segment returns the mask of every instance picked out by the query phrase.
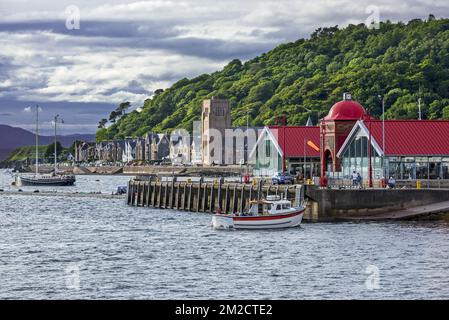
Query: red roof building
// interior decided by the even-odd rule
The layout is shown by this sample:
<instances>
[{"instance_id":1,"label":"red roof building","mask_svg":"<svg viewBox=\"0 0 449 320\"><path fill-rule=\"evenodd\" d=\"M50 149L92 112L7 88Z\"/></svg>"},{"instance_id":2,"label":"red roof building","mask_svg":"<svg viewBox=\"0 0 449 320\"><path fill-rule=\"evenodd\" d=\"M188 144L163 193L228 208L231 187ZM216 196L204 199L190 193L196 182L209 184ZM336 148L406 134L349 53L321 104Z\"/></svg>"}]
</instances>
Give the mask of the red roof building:
<instances>
[{"instance_id":1,"label":"red roof building","mask_svg":"<svg viewBox=\"0 0 449 320\"><path fill-rule=\"evenodd\" d=\"M384 121L378 120L361 120L356 123L338 152L337 157L342 165L341 171L336 176L348 179L353 171L357 171L365 178L369 178L369 164L368 149L370 138L372 147L372 179L379 179L384 176L393 177L398 180L405 179L449 179L449 121L439 120L388 120Z\"/></svg>"},{"instance_id":2,"label":"red roof building","mask_svg":"<svg viewBox=\"0 0 449 320\"><path fill-rule=\"evenodd\" d=\"M384 125L385 131L385 156L449 156L449 121L439 120L386 120ZM372 136L382 149L382 120L372 120L371 127ZM369 121L365 121L365 126L369 127Z\"/></svg>"},{"instance_id":3,"label":"red roof building","mask_svg":"<svg viewBox=\"0 0 449 320\"><path fill-rule=\"evenodd\" d=\"M306 144L306 149L304 146L304 141L312 141L318 148L320 144L320 131L318 126L270 126L269 129L276 138L278 144L282 151L283 155L287 158L300 158L305 156L310 157L320 157L320 153L316 150Z\"/></svg>"}]
</instances>

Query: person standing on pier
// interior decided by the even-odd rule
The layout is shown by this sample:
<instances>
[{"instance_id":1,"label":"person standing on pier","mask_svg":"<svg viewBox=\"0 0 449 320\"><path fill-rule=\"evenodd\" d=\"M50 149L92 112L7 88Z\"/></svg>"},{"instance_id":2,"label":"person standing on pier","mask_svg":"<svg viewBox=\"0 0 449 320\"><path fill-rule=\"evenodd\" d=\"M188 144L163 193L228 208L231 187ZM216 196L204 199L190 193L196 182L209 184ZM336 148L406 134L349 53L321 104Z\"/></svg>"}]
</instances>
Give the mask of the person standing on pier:
<instances>
[{"instance_id":1,"label":"person standing on pier","mask_svg":"<svg viewBox=\"0 0 449 320\"><path fill-rule=\"evenodd\" d=\"M360 174L361 173L357 173L357 184L359 188L362 188L362 178Z\"/></svg>"},{"instance_id":2,"label":"person standing on pier","mask_svg":"<svg viewBox=\"0 0 449 320\"><path fill-rule=\"evenodd\" d=\"M352 187L357 187L358 176L356 172L357 171L353 171L352 178Z\"/></svg>"},{"instance_id":3,"label":"person standing on pier","mask_svg":"<svg viewBox=\"0 0 449 320\"><path fill-rule=\"evenodd\" d=\"M388 181L388 184L389 188L393 189L394 187L395 189L396 181L393 177L390 177Z\"/></svg>"}]
</instances>

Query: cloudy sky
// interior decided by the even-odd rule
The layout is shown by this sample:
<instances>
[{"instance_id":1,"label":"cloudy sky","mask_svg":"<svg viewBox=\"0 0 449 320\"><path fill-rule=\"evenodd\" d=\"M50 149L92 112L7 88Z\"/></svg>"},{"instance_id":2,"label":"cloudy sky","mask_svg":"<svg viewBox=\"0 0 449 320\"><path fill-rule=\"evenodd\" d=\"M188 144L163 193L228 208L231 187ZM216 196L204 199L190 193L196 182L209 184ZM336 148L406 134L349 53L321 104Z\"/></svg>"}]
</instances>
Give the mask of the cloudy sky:
<instances>
[{"instance_id":1,"label":"cloudy sky","mask_svg":"<svg viewBox=\"0 0 449 320\"><path fill-rule=\"evenodd\" d=\"M364 23L373 13L373 7L379 9L380 20L406 21L412 18L426 18L430 12L439 17L449 17L449 0L378 1L374 0L315 0L311 1L293 0L260 1L246 0L174 0L136 1L114 0L105 1L89 0L52 1L44 0L0 0L0 123L31 129L33 125L33 114L26 111L26 107L38 104L42 106L43 129L49 133L51 117L59 112L65 120L64 133L86 133L95 131L99 119L106 116L121 101L131 101L133 106L137 107L158 88L165 88L180 78L191 77L220 69L229 61L235 58L246 60L271 49L278 44L306 37L318 27L335 25L344 26L350 23Z\"/></svg>"}]
</instances>

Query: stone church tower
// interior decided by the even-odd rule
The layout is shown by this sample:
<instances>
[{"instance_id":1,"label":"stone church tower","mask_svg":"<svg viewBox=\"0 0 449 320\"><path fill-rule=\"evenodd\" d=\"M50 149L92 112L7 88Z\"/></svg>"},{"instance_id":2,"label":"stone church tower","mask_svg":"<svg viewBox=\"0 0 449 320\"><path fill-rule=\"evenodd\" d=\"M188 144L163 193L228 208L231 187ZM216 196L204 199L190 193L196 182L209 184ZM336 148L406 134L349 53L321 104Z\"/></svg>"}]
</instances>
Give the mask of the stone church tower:
<instances>
[{"instance_id":1,"label":"stone church tower","mask_svg":"<svg viewBox=\"0 0 449 320\"><path fill-rule=\"evenodd\" d=\"M213 161L216 164L223 164L225 157L225 129L231 129L231 119L230 108L228 100L213 97L203 101L201 122L202 121L201 127L202 137L202 161L203 165L211 165ZM215 150L214 146L216 147L220 146L219 142L214 143L214 139L219 137L219 133L221 134L221 150ZM221 152L221 156L215 153L217 152Z\"/></svg>"}]
</instances>

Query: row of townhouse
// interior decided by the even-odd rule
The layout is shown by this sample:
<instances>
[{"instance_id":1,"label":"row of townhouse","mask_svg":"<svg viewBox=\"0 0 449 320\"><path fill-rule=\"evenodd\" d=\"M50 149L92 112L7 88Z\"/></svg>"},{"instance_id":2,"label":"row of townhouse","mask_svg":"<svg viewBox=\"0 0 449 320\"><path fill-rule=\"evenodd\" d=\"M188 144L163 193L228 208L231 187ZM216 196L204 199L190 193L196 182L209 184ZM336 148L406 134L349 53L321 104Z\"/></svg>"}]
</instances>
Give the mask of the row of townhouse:
<instances>
[{"instance_id":1,"label":"row of townhouse","mask_svg":"<svg viewBox=\"0 0 449 320\"><path fill-rule=\"evenodd\" d=\"M133 162L141 162L150 163L155 161L168 160L173 164L201 164L205 165L222 164L240 164L247 161L248 138L242 143L232 142L235 138L225 141L226 131L230 129L235 129L241 133L245 133L248 128L231 128L231 107L228 100L214 97L203 101L201 119L198 123L193 123L194 136L175 130L171 135L150 133L141 138L130 138L122 140L106 141L95 144L81 143L77 146L75 158L77 162L95 161L128 163Z\"/></svg>"},{"instance_id":2,"label":"row of townhouse","mask_svg":"<svg viewBox=\"0 0 449 320\"><path fill-rule=\"evenodd\" d=\"M75 148L75 162L90 162L97 161L111 163L119 162L124 163L136 162L149 163L158 161L169 160L174 164L191 164L196 162L191 159L201 161L201 156L191 138L186 136L178 135L158 134L150 133L143 137L109 141L104 141L96 143L78 142Z\"/></svg>"}]
</instances>

